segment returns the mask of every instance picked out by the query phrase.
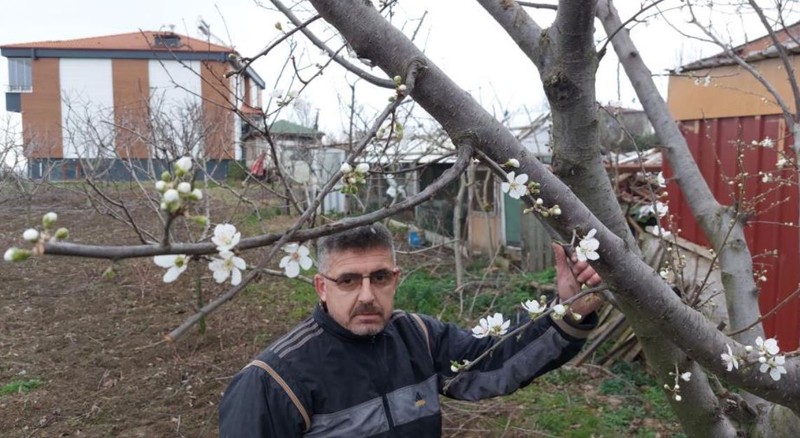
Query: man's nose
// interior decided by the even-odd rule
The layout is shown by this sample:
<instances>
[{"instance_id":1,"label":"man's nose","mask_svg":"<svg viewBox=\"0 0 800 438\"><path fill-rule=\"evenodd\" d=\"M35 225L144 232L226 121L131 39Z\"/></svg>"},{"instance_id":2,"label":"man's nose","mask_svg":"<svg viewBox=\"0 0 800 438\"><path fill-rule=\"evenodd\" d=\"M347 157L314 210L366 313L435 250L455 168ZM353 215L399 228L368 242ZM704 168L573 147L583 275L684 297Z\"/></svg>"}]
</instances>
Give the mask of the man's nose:
<instances>
[{"instance_id":1,"label":"man's nose","mask_svg":"<svg viewBox=\"0 0 800 438\"><path fill-rule=\"evenodd\" d=\"M371 285L371 281L369 276L365 276L362 278L362 282L359 288L359 292L358 297L359 301L364 302L368 302L373 301L375 297L373 291L373 289Z\"/></svg>"}]
</instances>

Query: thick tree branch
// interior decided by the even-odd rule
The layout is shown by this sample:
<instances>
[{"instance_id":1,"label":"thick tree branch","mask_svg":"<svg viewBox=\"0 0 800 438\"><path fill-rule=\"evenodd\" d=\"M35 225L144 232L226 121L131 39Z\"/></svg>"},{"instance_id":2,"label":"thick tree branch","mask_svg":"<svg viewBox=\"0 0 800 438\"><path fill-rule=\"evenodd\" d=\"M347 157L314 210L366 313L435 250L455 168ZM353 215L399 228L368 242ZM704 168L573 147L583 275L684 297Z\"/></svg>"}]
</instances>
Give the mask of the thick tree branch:
<instances>
[{"instance_id":1,"label":"thick tree branch","mask_svg":"<svg viewBox=\"0 0 800 438\"><path fill-rule=\"evenodd\" d=\"M576 231L582 235L594 228L598 230L597 237L600 242L600 260L593 264L616 294L637 305L662 331L664 336L679 345L705 368L726 377L733 383L755 391L771 400L781 402L796 410L800 409L799 369L795 361L787 364L787 372L779 383L765 380L763 374L752 368L728 374L718 355L730 344L737 354L745 354L744 347L720 333L703 315L685 306L666 283L632 251L626 243L607 229L561 182L540 163L524 151L512 134L489 115L469 95L459 88L430 61L425 59L426 69L421 75L411 96L439 122L458 145L464 138L475 138L480 149L497 162L505 162L510 158L518 158L521 165L519 170L541 184L541 195L546 205L559 204L564 214L552 223L564 236ZM336 0L311 0L314 6L327 21L334 25L359 53L365 54L390 76L402 73L410 60L426 58L400 31L393 27L371 7L358 1Z\"/></svg>"}]
</instances>

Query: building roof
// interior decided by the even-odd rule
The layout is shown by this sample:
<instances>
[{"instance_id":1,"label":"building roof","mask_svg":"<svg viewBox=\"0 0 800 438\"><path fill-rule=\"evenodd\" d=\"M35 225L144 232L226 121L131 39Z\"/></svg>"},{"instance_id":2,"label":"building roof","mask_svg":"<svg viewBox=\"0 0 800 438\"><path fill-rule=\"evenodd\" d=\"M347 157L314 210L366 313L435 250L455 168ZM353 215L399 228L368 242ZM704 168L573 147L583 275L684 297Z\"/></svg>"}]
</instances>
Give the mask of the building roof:
<instances>
[{"instance_id":1,"label":"building roof","mask_svg":"<svg viewBox=\"0 0 800 438\"><path fill-rule=\"evenodd\" d=\"M312 136L321 137L325 134L314 128L310 128L284 120L277 120L269 128L271 134L303 136Z\"/></svg>"},{"instance_id":2,"label":"building roof","mask_svg":"<svg viewBox=\"0 0 800 438\"><path fill-rule=\"evenodd\" d=\"M236 57L229 56L236 53L233 48L168 31L139 31L129 33L65 40L58 40L11 44L0 46L0 54L5 57L38 58L104 58L157 59L208 60L233 63L236 68L241 67ZM263 90L266 86L264 80L249 66L244 70Z\"/></svg>"},{"instance_id":3,"label":"building roof","mask_svg":"<svg viewBox=\"0 0 800 438\"><path fill-rule=\"evenodd\" d=\"M746 61L750 62L764 59L777 57L778 53L777 49L774 45L771 36L767 34L754 40L738 46L732 49L733 53L737 55ZM692 62L681 67L671 73L678 73L688 71L704 69L735 64L735 61L724 52L715 55ZM800 53L800 47L797 42L800 38L800 21L779 30L776 29L776 37L786 48L788 52L793 54Z\"/></svg>"},{"instance_id":4,"label":"building roof","mask_svg":"<svg viewBox=\"0 0 800 438\"><path fill-rule=\"evenodd\" d=\"M67 40L58 40L11 44L0 46L4 49L56 49L79 50L110 50L161 51L221 52L226 53L234 52L233 48L220 45L168 31L141 31L129 33Z\"/></svg>"}]
</instances>

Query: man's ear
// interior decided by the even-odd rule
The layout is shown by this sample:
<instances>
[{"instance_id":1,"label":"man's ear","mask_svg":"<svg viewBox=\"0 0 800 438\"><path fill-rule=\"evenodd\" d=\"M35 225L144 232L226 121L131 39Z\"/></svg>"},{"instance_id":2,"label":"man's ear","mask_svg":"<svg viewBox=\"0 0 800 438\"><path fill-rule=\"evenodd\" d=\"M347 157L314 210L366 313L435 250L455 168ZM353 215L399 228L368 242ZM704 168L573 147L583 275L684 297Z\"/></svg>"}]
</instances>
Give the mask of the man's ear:
<instances>
[{"instance_id":1,"label":"man's ear","mask_svg":"<svg viewBox=\"0 0 800 438\"><path fill-rule=\"evenodd\" d=\"M314 282L315 290L321 302L326 302L326 286L324 277L318 274L316 274L314 278Z\"/></svg>"}]
</instances>

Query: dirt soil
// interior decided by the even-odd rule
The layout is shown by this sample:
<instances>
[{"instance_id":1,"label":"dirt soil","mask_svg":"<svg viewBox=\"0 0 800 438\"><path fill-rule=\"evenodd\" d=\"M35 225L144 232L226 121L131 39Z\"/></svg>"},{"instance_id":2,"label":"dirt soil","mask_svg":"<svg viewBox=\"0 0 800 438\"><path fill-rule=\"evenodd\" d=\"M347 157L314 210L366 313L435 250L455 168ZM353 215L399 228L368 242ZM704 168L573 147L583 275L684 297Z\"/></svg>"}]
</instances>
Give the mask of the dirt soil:
<instances>
[{"instance_id":1,"label":"dirt soil","mask_svg":"<svg viewBox=\"0 0 800 438\"><path fill-rule=\"evenodd\" d=\"M0 396L0 435L16 437L116 436L120 437L217 436L217 404L230 378L272 339L292 327L297 320L268 320L266 314L282 315L281 300L273 300L275 307L266 312L257 297L245 295L229 302L209 318L205 336L195 328L175 343L163 342L164 336L195 312L192 282L187 274L169 286L160 281L164 271L153 264L151 259L128 260L118 265L113 279L102 276L111 263L103 260L48 256L33 258L21 264L0 263L0 386L14 381L38 379L41 386L29 392ZM5 196L0 205L0 249L26 245L20 235L27 227L41 227L41 216L48 211L59 212L58 225L70 228L70 241L85 243L136 243L135 235L128 227L90 208L79 194L52 188L37 197L30 211L22 198ZM224 291L209 278L203 284L210 284L210 296ZM132 207L143 215L148 214L147 207Z\"/></svg>"}]
</instances>

